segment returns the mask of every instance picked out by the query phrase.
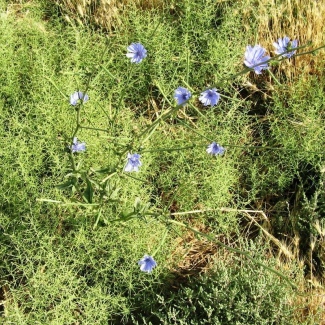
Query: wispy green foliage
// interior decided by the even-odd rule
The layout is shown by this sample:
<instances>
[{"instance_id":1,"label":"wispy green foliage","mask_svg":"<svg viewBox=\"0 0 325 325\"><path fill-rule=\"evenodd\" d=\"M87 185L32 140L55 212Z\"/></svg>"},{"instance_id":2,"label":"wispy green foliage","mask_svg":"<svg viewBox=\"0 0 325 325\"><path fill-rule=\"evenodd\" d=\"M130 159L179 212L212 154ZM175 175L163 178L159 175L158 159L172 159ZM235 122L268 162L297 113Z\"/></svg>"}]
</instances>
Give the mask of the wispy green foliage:
<instances>
[{"instance_id":1,"label":"wispy green foliage","mask_svg":"<svg viewBox=\"0 0 325 325\"><path fill-rule=\"evenodd\" d=\"M292 309L287 303L290 295L280 282L278 278L249 263L239 266L241 259L234 256L228 256L227 259L216 261L207 274L203 274L196 278L189 279L189 281L179 285L177 289L164 296L160 295L158 299L159 305L153 312L162 323L175 324L216 324L220 325L225 324L254 324L258 325L267 324L294 324ZM256 248L250 246L250 250L256 251ZM168 303L172 300L172 304Z\"/></svg>"}]
</instances>

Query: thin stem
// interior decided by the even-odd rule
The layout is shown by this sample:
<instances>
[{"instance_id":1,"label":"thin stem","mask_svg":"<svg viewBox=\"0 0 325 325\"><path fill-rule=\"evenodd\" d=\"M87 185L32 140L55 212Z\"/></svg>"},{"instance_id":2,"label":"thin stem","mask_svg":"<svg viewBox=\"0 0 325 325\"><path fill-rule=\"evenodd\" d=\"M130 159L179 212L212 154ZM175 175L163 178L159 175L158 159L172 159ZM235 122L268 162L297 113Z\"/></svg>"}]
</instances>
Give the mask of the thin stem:
<instances>
[{"instance_id":1,"label":"thin stem","mask_svg":"<svg viewBox=\"0 0 325 325\"><path fill-rule=\"evenodd\" d=\"M179 151L183 150L192 149L198 147L204 147L208 146L206 144L202 145L195 144L188 146L184 147L172 148L163 148L153 149L145 150L141 151L141 153L156 152L160 152L167 151L165 152Z\"/></svg>"},{"instance_id":2,"label":"thin stem","mask_svg":"<svg viewBox=\"0 0 325 325\"><path fill-rule=\"evenodd\" d=\"M230 147L248 149L259 149L276 150L280 150L287 151L298 152L303 150L305 152L310 153L320 154L325 155L325 152L312 151L304 150L303 149L303 148L296 149L282 148L266 146L244 146L234 145L224 144L225 147Z\"/></svg>"},{"instance_id":3,"label":"thin stem","mask_svg":"<svg viewBox=\"0 0 325 325\"><path fill-rule=\"evenodd\" d=\"M73 184L73 185L76 189L78 193L80 196L81 197L87 202L85 203L89 203L87 198L85 197L80 188L78 184L77 183L78 180L76 179ZM72 165L73 172L77 172L77 169L74 158L72 151L70 150L69 156L71 163L71 167Z\"/></svg>"},{"instance_id":4,"label":"thin stem","mask_svg":"<svg viewBox=\"0 0 325 325\"><path fill-rule=\"evenodd\" d=\"M188 48L187 50L187 56L186 61L187 59L186 65L187 63L186 70L186 82L188 85L189 80L189 76L190 64L190 52Z\"/></svg>"},{"instance_id":5,"label":"thin stem","mask_svg":"<svg viewBox=\"0 0 325 325\"><path fill-rule=\"evenodd\" d=\"M93 227L93 230L95 230L99 221L101 215L102 209L102 207L100 207L98 211L97 218L95 223Z\"/></svg>"},{"instance_id":6,"label":"thin stem","mask_svg":"<svg viewBox=\"0 0 325 325\"><path fill-rule=\"evenodd\" d=\"M152 255L153 258L159 250L160 250L164 243L167 237L168 232L168 228L166 228L164 235L161 241L159 246L157 248Z\"/></svg>"},{"instance_id":7,"label":"thin stem","mask_svg":"<svg viewBox=\"0 0 325 325\"><path fill-rule=\"evenodd\" d=\"M68 98L59 88L54 82L55 81L52 81L49 77L45 76L44 76L57 90L63 97L65 100L68 100Z\"/></svg>"},{"instance_id":8,"label":"thin stem","mask_svg":"<svg viewBox=\"0 0 325 325\"><path fill-rule=\"evenodd\" d=\"M197 108L191 103L189 103L189 106L193 108L199 115L205 119L206 119L206 116Z\"/></svg>"},{"instance_id":9,"label":"thin stem","mask_svg":"<svg viewBox=\"0 0 325 325\"><path fill-rule=\"evenodd\" d=\"M149 140L149 139L153 134L157 128L158 126L158 124L156 124L152 129L146 138L143 139L140 144L139 147L143 146L141 145L143 144L147 141Z\"/></svg>"},{"instance_id":10,"label":"thin stem","mask_svg":"<svg viewBox=\"0 0 325 325\"><path fill-rule=\"evenodd\" d=\"M117 81L120 80L114 76L106 67L102 66L102 69L112 78Z\"/></svg>"},{"instance_id":11,"label":"thin stem","mask_svg":"<svg viewBox=\"0 0 325 325\"><path fill-rule=\"evenodd\" d=\"M177 118L176 119L177 121L186 127L191 130L195 133L209 141L213 142L214 141L204 135L198 132L189 125L181 120Z\"/></svg>"},{"instance_id":12,"label":"thin stem","mask_svg":"<svg viewBox=\"0 0 325 325\"><path fill-rule=\"evenodd\" d=\"M131 175L127 172L125 173L123 173L123 175L134 179L140 181L144 183L148 183L148 181L146 180L141 179L133 176Z\"/></svg>"},{"instance_id":13,"label":"thin stem","mask_svg":"<svg viewBox=\"0 0 325 325\"><path fill-rule=\"evenodd\" d=\"M278 86L283 87L283 86L274 75L271 71L272 70L267 69L269 70L267 70L270 75L275 82Z\"/></svg>"},{"instance_id":14,"label":"thin stem","mask_svg":"<svg viewBox=\"0 0 325 325\"><path fill-rule=\"evenodd\" d=\"M120 94L120 96L118 104L117 104L115 113L112 120L112 124L114 124L116 120L119 108L122 103L123 100L127 89L130 85L130 83L129 82L132 75L133 69L134 64L133 63L129 69L128 74L128 75L127 79L126 84Z\"/></svg>"},{"instance_id":15,"label":"thin stem","mask_svg":"<svg viewBox=\"0 0 325 325\"><path fill-rule=\"evenodd\" d=\"M101 183L103 183L110 178L116 174L118 173L116 171L110 174L101 181Z\"/></svg>"},{"instance_id":16,"label":"thin stem","mask_svg":"<svg viewBox=\"0 0 325 325\"><path fill-rule=\"evenodd\" d=\"M155 28L152 32L150 36L149 37L149 41L151 41L161 23L161 20L159 20L159 21Z\"/></svg>"},{"instance_id":17,"label":"thin stem","mask_svg":"<svg viewBox=\"0 0 325 325\"><path fill-rule=\"evenodd\" d=\"M66 203L61 201L49 199L40 199L36 198L36 201L41 202L56 203L61 205L62 206L83 206L88 207L99 206L99 204L93 203L84 203L70 202Z\"/></svg>"},{"instance_id":18,"label":"thin stem","mask_svg":"<svg viewBox=\"0 0 325 325\"><path fill-rule=\"evenodd\" d=\"M110 132L106 129L97 128L85 126L80 126L80 128L85 129L93 130L105 132Z\"/></svg>"},{"instance_id":19,"label":"thin stem","mask_svg":"<svg viewBox=\"0 0 325 325\"><path fill-rule=\"evenodd\" d=\"M205 147L208 145L204 144L194 144L187 146L183 147L165 148L161 148L151 149L141 150L142 153L155 152L161 152L165 151L167 152L185 150L189 149L193 149L197 147ZM229 147L245 149L245 150L250 149L256 149L279 150L297 152L301 151L303 149L301 148L297 149L281 148L265 146L242 146L236 145L224 144L224 146L229 148ZM305 152L325 155L325 152L313 151L303 150ZM198 133L199 136L206 137L202 135ZM206 138L210 141L213 141L208 138ZM192 130L196 132L193 128Z\"/></svg>"},{"instance_id":20,"label":"thin stem","mask_svg":"<svg viewBox=\"0 0 325 325\"><path fill-rule=\"evenodd\" d=\"M297 54L294 55L294 57L300 56L308 54L311 54L323 48L325 48L325 45L323 45L319 47L310 51L305 52ZM289 52L293 51L292 50L292 49L288 51Z\"/></svg>"},{"instance_id":21,"label":"thin stem","mask_svg":"<svg viewBox=\"0 0 325 325\"><path fill-rule=\"evenodd\" d=\"M22 132L23 131L35 137L37 137L42 138L48 140L55 140L61 142L61 140L53 137L49 137L42 135L36 134L31 131L30 131L29 127L26 127L26 126L22 128Z\"/></svg>"},{"instance_id":22,"label":"thin stem","mask_svg":"<svg viewBox=\"0 0 325 325\"><path fill-rule=\"evenodd\" d=\"M77 117L76 126L74 131L72 135L72 140L73 140L77 133L81 125L80 124L80 106L78 106L77 109Z\"/></svg>"},{"instance_id":23,"label":"thin stem","mask_svg":"<svg viewBox=\"0 0 325 325\"><path fill-rule=\"evenodd\" d=\"M220 93L220 97L232 100L237 102L242 103L242 100L241 100L234 98L221 94Z\"/></svg>"}]
</instances>

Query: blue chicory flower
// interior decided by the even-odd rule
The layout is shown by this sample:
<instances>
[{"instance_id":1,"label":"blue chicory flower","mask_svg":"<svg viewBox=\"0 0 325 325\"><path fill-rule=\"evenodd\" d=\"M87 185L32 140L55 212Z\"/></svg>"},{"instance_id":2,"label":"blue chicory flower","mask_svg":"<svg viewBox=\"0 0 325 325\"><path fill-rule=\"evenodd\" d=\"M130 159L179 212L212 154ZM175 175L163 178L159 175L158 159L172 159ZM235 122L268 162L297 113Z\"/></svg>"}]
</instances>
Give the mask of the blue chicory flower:
<instances>
[{"instance_id":1,"label":"blue chicory flower","mask_svg":"<svg viewBox=\"0 0 325 325\"><path fill-rule=\"evenodd\" d=\"M185 88L181 87L179 87L175 90L175 94L174 98L177 99L177 105L181 105L184 102L190 98L191 98L191 92ZM184 103L183 107L185 105Z\"/></svg>"},{"instance_id":2,"label":"blue chicory flower","mask_svg":"<svg viewBox=\"0 0 325 325\"><path fill-rule=\"evenodd\" d=\"M277 54L281 54L284 52L288 51L288 50L296 48L298 44L297 40L293 40L291 43L289 37L287 37L287 36L282 39L280 38L279 37L278 42L279 43L275 42L273 44L276 49L275 53ZM294 55L296 51L291 51L293 52L289 52L282 55L290 58Z\"/></svg>"},{"instance_id":3,"label":"blue chicory flower","mask_svg":"<svg viewBox=\"0 0 325 325\"><path fill-rule=\"evenodd\" d=\"M206 150L208 154L209 154L217 156L218 154L222 155L224 153L225 149L226 148L224 148L218 144L214 142L212 142L208 147L208 149Z\"/></svg>"},{"instance_id":4,"label":"blue chicory flower","mask_svg":"<svg viewBox=\"0 0 325 325\"><path fill-rule=\"evenodd\" d=\"M137 168L143 164L139 160L141 156L140 155L135 153L136 154L131 155L129 152L127 157L128 159L127 165L125 167L124 171L126 172L130 172L134 171L138 172L140 170Z\"/></svg>"},{"instance_id":5,"label":"blue chicory flower","mask_svg":"<svg viewBox=\"0 0 325 325\"><path fill-rule=\"evenodd\" d=\"M244 63L247 67L252 68L253 68L256 74L261 74L261 70L266 69L268 69L268 64L266 63L262 63L270 59L270 56L262 56L265 54L266 50L259 45L255 45L254 47L248 45L246 49L245 55L245 59ZM260 65L256 66L254 66L258 64Z\"/></svg>"},{"instance_id":6,"label":"blue chicory flower","mask_svg":"<svg viewBox=\"0 0 325 325\"><path fill-rule=\"evenodd\" d=\"M140 63L147 55L146 56L147 51L142 44L138 43L133 43L126 49L131 53L127 53L126 56L129 58L131 58L131 63Z\"/></svg>"},{"instance_id":7,"label":"blue chicory flower","mask_svg":"<svg viewBox=\"0 0 325 325\"><path fill-rule=\"evenodd\" d=\"M144 258L139 261L138 264L141 265L140 268L141 271L151 273L152 269L157 265L156 261L154 260L152 256L144 255Z\"/></svg>"},{"instance_id":8,"label":"blue chicory flower","mask_svg":"<svg viewBox=\"0 0 325 325\"><path fill-rule=\"evenodd\" d=\"M77 141L77 137L74 137L72 147L71 145L72 153L80 151L84 151L86 150L85 145L86 145L85 143L81 143Z\"/></svg>"},{"instance_id":9,"label":"blue chicory flower","mask_svg":"<svg viewBox=\"0 0 325 325\"><path fill-rule=\"evenodd\" d=\"M209 89L201 93L201 95L199 98L199 99L204 106L211 105L211 107L212 107L217 104L220 98L220 94L218 93L216 88L212 88L214 89Z\"/></svg>"},{"instance_id":10,"label":"blue chicory flower","mask_svg":"<svg viewBox=\"0 0 325 325\"><path fill-rule=\"evenodd\" d=\"M76 105L79 99L82 100L83 98L83 102L86 103L89 99L89 97L86 93L84 97L83 94L81 91L77 91L71 95L70 98L70 104L74 106Z\"/></svg>"}]
</instances>

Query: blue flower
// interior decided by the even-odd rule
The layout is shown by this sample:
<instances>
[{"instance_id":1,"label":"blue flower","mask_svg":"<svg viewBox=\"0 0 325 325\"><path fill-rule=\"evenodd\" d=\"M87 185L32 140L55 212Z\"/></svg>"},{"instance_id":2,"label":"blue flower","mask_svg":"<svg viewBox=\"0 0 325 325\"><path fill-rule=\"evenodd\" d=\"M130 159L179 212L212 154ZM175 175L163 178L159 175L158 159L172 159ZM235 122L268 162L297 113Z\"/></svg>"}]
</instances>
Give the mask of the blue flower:
<instances>
[{"instance_id":1,"label":"blue flower","mask_svg":"<svg viewBox=\"0 0 325 325\"><path fill-rule=\"evenodd\" d=\"M129 58L131 58L131 63L140 63L147 55L146 56L147 51L142 44L138 43L133 43L126 49L131 53L127 53L126 56Z\"/></svg>"},{"instance_id":2,"label":"blue flower","mask_svg":"<svg viewBox=\"0 0 325 325\"><path fill-rule=\"evenodd\" d=\"M222 155L224 153L225 149L226 148L224 148L218 144L214 142L212 142L208 147L208 149L206 150L208 154L209 154L217 156L218 154Z\"/></svg>"},{"instance_id":3,"label":"blue flower","mask_svg":"<svg viewBox=\"0 0 325 325\"><path fill-rule=\"evenodd\" d=\"M291 43L289 37L284 37L283 39L279 38L278 40L278 44L277 42L274 42L273 44L276 49L275 53L278 54L282 54L282 53L292 49L296 48L298 44L297 40L293 40ZM294 55L296 51L291 51L293 52L289 52L282 55L290 58Z\"/></svg>"},{"instance_id":4,"label":"blue flower","mask_svg":"<svg viewBox=\"0 0 325 325\"><path fill-rule=\"evenodd\" d=\"M191 98L191 92L187 90L188 89L182 87L178 87L175 91L175 94L174 98L177 99L177 105L181 105L184 102L190 98ZM185 105L184 103L183 107Z\"/></svg>"},{"instance_id":5,"label":"blue flower","mask_svg":"<svg viewBox=\"0 0 325 325\"><path fill-rule=\"evenodd\" d=\"M247 67L251 68L256 65L259 64L259 65L253 68L256 74L261 74L261 70L266 69L268 69L268 64L266 63L262 63L270 59L270 57L268 56L262 56L265 54L266 50L259 45L256 45L253 47L249 45L246 49L245 55L245 59L244 63Z\"/></svg>"},{"instance_id":6,"label":"blue flower","mask_svg":"<svg viewBox=\"0 0 325 325\"><path fill-rule=\"evenodd\" d=\"M141 265L140 269L141 271L151 273L152 269L158 264L156 262L153 258L153 257L146 255L144 255L144 258L139 261L138 264Z\"/></svg>"},{"instance_id":7,"label":"blue flower","mask_svg":"<svg viewBox=\"0 0 325 325\"><path fill-rule=\"evenodd\" d=\"M84 103L88 101L89 97L86 93L84 97L83 94L81 91L77 91L71 95L70 98L70 104L74 106L76 105L79 99L82 100L82 98Z\"/></svg>"},{"instance_id":8,"label":"blue flower","mask_svg":"<svg viewBox=\"0 0 325 325\"><path fill-rule=\"evenodd\" d=\"M131 155L129 152L127 157L128 159L127 165L125 167L124 171L127 172L132 172L133 170L137 172L140 170L137 168L143 164L139 160L141 156L140 155L135 153L136 154Z\"/></svg>"},{"instance_id":9,"label":"blue flower","mask_svg":"<svg viewBox=\"0 0 325 325\"><path fill-rule=\"evenodd\" d=\"M214 89L209 89L201 93L201 95L199 98L199 99L203 104L204 106L211 105L211 107L212 107L217 104L220 98L220 94L218 93L216 88L212 88Z\"/></svg>"},{"instance_id":10,"label":"blue flower","mask_svg":"<svg viewBox=\"0 0 325 325\"><path fill-rule=\"evenodd\" d=\"M84 151L86 150L85 145L86 145L85 143L81 143L77 141L77 137L74 137L73 141L73 145L71 146L72 152L72 153L80 151Z\"/></svg>"}]
</instances>

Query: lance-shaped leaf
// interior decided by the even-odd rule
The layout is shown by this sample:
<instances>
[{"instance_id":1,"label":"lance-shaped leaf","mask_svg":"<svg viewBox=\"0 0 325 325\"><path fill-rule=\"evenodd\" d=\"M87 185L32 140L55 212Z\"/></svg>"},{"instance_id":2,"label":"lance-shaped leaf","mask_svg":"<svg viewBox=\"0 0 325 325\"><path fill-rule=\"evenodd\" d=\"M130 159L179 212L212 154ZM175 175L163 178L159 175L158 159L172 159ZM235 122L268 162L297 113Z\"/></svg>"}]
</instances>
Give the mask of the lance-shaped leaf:
<instances>
[{"instance_id":1,"label":"lance-shaped leaf","mask_svg":"<svg viewBox=\"0 0 325 325\"><path fill-rule=\"evenodd\" d=\"M93 195L94 192L93 189L92 185L89 179L87 177L86 179L87 187L84 193L85 198L86 198L89 203L92 203Z\"/></svg>"}]
</instances>

